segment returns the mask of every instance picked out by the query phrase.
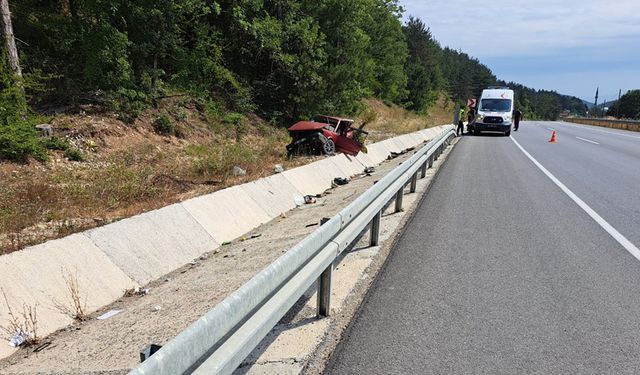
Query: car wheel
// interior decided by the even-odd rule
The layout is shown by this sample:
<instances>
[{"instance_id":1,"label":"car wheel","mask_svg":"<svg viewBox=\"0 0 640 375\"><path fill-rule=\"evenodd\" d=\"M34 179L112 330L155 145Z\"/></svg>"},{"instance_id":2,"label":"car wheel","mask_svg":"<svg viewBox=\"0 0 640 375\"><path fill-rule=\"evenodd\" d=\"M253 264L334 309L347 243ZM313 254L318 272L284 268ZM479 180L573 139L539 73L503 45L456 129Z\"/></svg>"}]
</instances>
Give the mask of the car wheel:
<instances>
[{"instance_id":1,"label":"car wheel","mask_svg":"<svg viewBox=\"0 0 640 375\"><path fill-rule=\"evenodd\" d=\"M480 131L476 129L474 129L473 133L475 136L479 136L480 135Z\"/></svg>"},{"instance_id":2,"label":"car wheel","mask_svg":"<svg viewBox=\"0 0 640 375\"><path fill-rule=\"evenodd\" d=\"M335 152L335 144L332 140L327 138L325 142L323 142L323 150L326 155L333 155Z\"/></svg>"},{"instance_id":3,"label":"car wheel","mask_svg":"<svg viewBox=\"0 0 640 375\"><path fill-rule=\"evenodd\" d=\"M511 132L510 130L506 132L505 131L505 136L508 136L506 137L510 136Z\"/></svg>"}]
</instances>

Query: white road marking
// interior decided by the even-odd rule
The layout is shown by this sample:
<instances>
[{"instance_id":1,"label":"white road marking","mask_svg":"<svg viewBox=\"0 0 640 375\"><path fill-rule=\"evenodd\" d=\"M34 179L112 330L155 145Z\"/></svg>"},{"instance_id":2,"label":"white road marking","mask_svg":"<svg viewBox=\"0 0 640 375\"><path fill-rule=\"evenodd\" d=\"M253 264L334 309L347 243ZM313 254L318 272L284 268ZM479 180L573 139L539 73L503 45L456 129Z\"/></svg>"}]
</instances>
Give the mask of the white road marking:
<instances>
[{"instance_id":1,"label":"white road marking","mask_svg":"<svg viewBox=\"0 0 640 375\"><path fill-rule=\"evenodd\" d=\"M553 131L556 129L548 127L547 128L548 130Z\"/></svg>"},{"instance_id":2,"label":"white road marking","mask_svg":"<svg viewBox=\"0 0 640 375\"><path fill-rule=\"evenodd\" d=\"M578 136L574 137L576 138L583 141L591 143L597 145L599 145L599 143L591 140L580 137L576 137Z\"/></svg>"},{"instance_id":3,"label":"white road marking","mask_svg":"<svg viewBox=\"0 0 640 375\"><path fill-rule=\"evenodd\" d=\"M573 192L569 189L535 159L512 137L510 138L522 152L549 178L559 187L580 207L606 231L631 254L637 259L640 260L640 250L623 235L612 226Z\"/></svg>"},{"instance_id":4,"label":"white road marking","mask_svg":"<svg viewBox=\"0 0 640 375\"><path fill-rule=\"evenodd\" d=\"M587 130L600 132L603 133L632 138L636 139L640 139L640 136L638 136L616 132L609 131L600 129L596 129L591 126L585 125L577 125L570 123L563 122L565 123L560 123L561 125L570 126Z\"/></svg>"}]
</instances>

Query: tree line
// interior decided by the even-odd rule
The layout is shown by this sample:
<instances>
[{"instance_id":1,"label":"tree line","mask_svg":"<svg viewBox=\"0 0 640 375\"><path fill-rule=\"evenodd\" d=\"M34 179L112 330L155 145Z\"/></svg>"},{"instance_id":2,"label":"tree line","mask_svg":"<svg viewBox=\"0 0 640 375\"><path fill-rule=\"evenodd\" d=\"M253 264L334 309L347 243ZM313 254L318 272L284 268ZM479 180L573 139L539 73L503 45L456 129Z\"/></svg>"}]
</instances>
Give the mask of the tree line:
<instances>
[{"instance_id":1,"label":"tree line","mask_svg":"<svg viewBox=\"0 0 640 375\"><path fill-rule=\"evenodd\" d=\"M629 90L628 92L621 96L619 100L617 101L608 109L607 114L609 116L614 116L619 118L623 118L635 120L640 120L640 90Z\"/></svg>"},{"instance_id":2,"label":"tree line","mask_svg":"<svg viewBox=\"0 0 640 375\"><path fill-rule=\"evenodd\" d=\"M3 43L0 67L0 158L23 159L28 155L44 155L34 136L33 123L38 121L38 113L63 108L73 110L83 104L98 104L119 113L124 120L130 121L160 98L173 95L189 95L214 111L253 112L274 123L285 125L318 112L347 115L358 112L362 98L373 97L419 112L426 112L442 94L456 103L464 103L468 97L477 97L484 87L500 83L488 67L465 53L440 46L421 19L411 18L402 24L403 9L395 0L58 0L14 0L10 4L22 75L18 77L10 65L8 43ZM519 106L532 117L553 119L565 108L581 112L576 100L550 91L538 91L510 83L516 89Z\"/></svg>"}]
</instances>

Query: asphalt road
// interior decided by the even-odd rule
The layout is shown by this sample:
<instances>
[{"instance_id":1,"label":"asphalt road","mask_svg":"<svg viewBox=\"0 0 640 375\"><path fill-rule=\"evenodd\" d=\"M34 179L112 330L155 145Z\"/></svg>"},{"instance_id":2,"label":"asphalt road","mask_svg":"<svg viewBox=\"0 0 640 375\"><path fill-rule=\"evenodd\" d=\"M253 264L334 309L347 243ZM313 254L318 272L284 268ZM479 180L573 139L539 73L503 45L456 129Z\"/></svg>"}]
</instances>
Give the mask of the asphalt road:
<instances>
[{"instance_id":1,"label":"asphalt road","mask_svg":"<svg viewBox=\"0 0 640 375\"><path fill-rule=\"evenodd\" d=\"M640 372L640 262L532 162L510 138L498 136L469 136L461 138L400 239L327 367L328 374L504 374L529 373L552 374L619 374ZM525 122L513 137L528 152L615 229L635 245L639 245L640 175L640 134L614 131L610 134L592 129L554 123ZM551 132L548 128L555 128L558 133L558 143L547 143Z\"/></svg>"}]
</instances>

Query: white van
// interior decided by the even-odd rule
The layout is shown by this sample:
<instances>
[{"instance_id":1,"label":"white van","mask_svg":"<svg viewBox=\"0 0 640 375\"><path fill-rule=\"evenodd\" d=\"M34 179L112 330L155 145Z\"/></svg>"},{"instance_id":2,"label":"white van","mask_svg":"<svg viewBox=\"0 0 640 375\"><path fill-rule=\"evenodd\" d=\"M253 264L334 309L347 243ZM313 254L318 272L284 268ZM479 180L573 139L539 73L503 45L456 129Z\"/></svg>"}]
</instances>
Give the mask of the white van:
<instances>
[{"instance_id":1,"label":"white van","mask_svg":"<svg viewBox=\"0 0 640 375\"><path fill-rule=\"evenodd\" d=\"M502 132L507 136L511 134L512 118L514 107L514 91L506 87L491 87L483 90L477 105L477 110L474 122L469 126L469 130L474 132L474 135L478 135L483 131L489 131Z\"/></svg>"}]
</instances>

